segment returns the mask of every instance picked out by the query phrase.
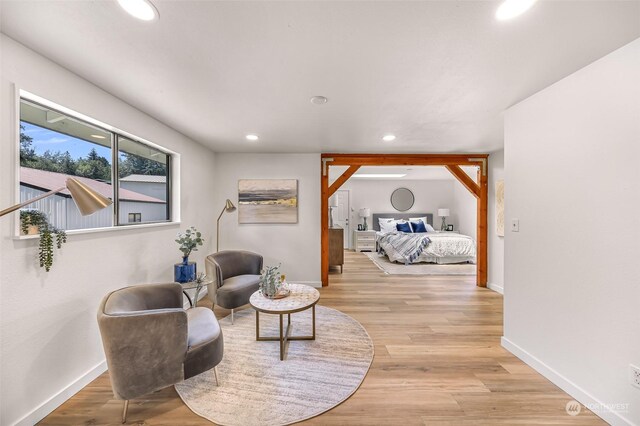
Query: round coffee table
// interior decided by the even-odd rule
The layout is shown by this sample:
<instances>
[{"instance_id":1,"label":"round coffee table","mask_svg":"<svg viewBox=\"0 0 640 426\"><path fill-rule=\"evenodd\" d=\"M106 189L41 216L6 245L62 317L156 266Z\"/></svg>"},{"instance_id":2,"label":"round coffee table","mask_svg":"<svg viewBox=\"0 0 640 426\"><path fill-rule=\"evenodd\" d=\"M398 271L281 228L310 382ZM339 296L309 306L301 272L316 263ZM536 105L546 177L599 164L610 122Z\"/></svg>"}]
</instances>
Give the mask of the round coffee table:
<instances>
[{"instance_id":1,"label":"round coffee table","mask_svg":"<svg viewBox=\"0 0 640 426\"><path fill-rule=\"evenodd\" d=\"M280 299L270 299L262 295L257 291L251 295L249 303L256 311L256 341L280 341L280 360L284 360L286 345L287 342L293 340L315 340L316 335L315 328L316 319L315 314L315 306L320 298L320 294L317 289L303 284L288 284L291 291L290 296ZM309 309L312 308L312 334L307 336L290 336L291 326L291 314ZM260 336L259 314L263 313L279 315L279 336ZM283 331L283 316L286 314L288 318L286 332Z\"/></svg>"}]
</instances>

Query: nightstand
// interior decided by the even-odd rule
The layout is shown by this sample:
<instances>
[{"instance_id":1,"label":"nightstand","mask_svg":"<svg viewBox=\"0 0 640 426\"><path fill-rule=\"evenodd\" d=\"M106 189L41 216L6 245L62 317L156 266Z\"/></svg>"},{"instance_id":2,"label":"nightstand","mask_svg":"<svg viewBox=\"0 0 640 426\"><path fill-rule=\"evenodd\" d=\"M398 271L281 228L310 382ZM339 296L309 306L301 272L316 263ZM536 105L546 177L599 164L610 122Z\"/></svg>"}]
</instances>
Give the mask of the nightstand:
<instances>
[{"instance_id":1,"label":"nightstand","mask_svg":"<svg viewBox=\"0 0 640 426\"><path fill-rule=\"evenodd\" d=\"M372 251L372 252L376 250L376 231L372 230L364 231L359 231L355 230L353 239L354 243L354 248L356 252L368 251Z\"/></svg>"}]
</instances>

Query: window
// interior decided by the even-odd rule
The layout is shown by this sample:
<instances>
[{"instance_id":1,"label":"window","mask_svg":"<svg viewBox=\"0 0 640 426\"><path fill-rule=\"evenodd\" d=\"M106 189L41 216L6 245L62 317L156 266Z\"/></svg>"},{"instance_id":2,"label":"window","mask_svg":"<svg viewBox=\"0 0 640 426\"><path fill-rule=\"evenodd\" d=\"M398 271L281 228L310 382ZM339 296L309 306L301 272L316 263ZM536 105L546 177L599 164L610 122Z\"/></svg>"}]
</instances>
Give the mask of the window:
<instances>
[{"instance_id":1,"label":"window","mask_svg":"<svg viewBox=\"0 0 640 426\"><path fill-rule=\"evenodd\" d=\"M31 204L27 208L43 211L55 227L66 230L97 228L145 223L166 222L171 220L170 195L170 180L171 155L159 149L130 136L92 124L71 114L65 113L23 97L20 102L20 200L25 201L43 193L65 186L66 177L73 176L114 201L114 205L88 216L82 216L66 190Z\"/></svg>"},{"instance_id":2,"label":"window","mask_svg":"<svg viewBox=\"0 0 640 426\"><path fill-rule=\"evenodd\" d=\"M141 213L128 213L128 222L131 223L138 223L142 221L141 217Z\"/></svg>"}]
</instances>

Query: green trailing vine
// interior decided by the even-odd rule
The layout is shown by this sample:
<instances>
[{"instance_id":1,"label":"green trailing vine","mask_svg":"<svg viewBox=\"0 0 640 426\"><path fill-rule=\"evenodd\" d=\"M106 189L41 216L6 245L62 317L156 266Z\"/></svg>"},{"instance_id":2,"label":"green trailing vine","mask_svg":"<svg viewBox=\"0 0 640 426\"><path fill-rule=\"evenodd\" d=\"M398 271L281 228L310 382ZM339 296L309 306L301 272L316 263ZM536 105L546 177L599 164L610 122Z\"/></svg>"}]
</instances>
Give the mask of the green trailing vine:
<instances>
[{"instance_id":1,"label":"green trailing vine","mask_svg":"<svg viewBox=\"0 0 640 426\"><path fill-rule=\"evenodd\" d=\"M20 226L23 234L27 234L31 225L37 227L40 236L39 245L39 250L38 254L40 267L43 267L47 272L50 271L54 261L54 245L59 250L67 240L66 232L57 228L49 223L47 216L43 212L36 210L20 210Z\"/></svg>"}]
</instances>

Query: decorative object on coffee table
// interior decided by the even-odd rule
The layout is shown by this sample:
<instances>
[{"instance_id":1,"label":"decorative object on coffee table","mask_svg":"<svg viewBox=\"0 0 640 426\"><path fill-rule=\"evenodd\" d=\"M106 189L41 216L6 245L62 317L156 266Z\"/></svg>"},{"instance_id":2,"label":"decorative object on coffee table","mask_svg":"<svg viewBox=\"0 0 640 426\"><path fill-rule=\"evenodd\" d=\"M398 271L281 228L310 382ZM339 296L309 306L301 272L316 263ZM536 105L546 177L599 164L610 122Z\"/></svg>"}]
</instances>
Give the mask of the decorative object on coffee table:
<instances>
[{"instance_id":1,"label":"decorative object on coffee table","mask_svg":"<svg viewBox=\"0 0 640 426\"><path fill-rule=\"evenodd\" d=\"M298 284L289 284L290 293L288 297L280 299L273 299L263 296L260 291L255 292L250 298L249 302L256 311L256 341L279 341L280 345L280 360L284 360L287 342L293 340L315 340L316 336L316 325L315 306L320 298L320 294L317 289L306 285ZM312 308L312 334L303 336L291 336L291 314L307 310L307 309ZM260 336L260 312L279 315L279 336ZM284 332L283 325L283 316L287 314L287 328Z\"/></svg>"},{"instance_id":2,"label":"decorative object on coffee table","mask_svg":"<svg viewBox=\"0 0 640 426\"><path fill-rule=\"evenodd\" d=\"M184 283L196 280L197 274L197 266L195 262L189 262L189 256L192 251L198 251L197 246L202 246L204 241L200 232L196 228L192 226L183 233L178 233L176 241L179 245L179 249L183 255L183 261L174 265L174 281L178 283Z\"/></svg>"},{"instance_id":3,"label":"decorative object on coffee table","mask_svg":"<svg viewBox=\"0 0 640 426\"><path fill-rule=\"evenodd\" d=\"M271 299L279 299L288 296L290 291L287 285L286 287L285 275L280 274L279 266L272 267L266 266L263 270L261 275L259 292L265 297Z\"/></svg>"}]
</instances>

